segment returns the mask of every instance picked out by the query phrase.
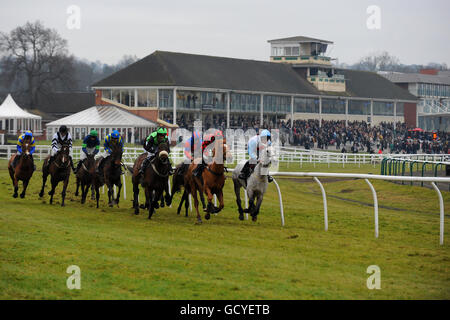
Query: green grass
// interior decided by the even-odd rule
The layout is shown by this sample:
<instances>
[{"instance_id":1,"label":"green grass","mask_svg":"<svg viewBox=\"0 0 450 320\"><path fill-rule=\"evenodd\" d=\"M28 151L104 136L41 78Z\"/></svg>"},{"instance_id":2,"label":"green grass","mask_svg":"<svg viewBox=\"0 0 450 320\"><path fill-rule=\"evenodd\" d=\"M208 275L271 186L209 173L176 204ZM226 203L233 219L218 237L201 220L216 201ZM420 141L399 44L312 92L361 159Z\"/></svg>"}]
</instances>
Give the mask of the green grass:
<instances>
[{"instance_id":1,"label":"green grass","mask_svg":"<svg viewBox=\"0 0 450 320\"><path fill-rule=\"evenodd\" d=\"M176 209L180 196L176 195L174 207L159 209L150 221L145 213L135 217L131 209L131 183L127 176L127 200L122 200L119 208L106 207L105 194L101 194L101 208L97 210L93 200L82 206L74 195L75 187L72 175L65 208L59 207L61 186L57 188L56 204L49 206L47 194L42 200L37 197L41 181L41 172L35 172L26 199L14 199L5 161L0 161L0 277L0 299L450 299L449 248L450 237L448 215L446 219L444 247L439 245L439 206L437 196L433 190L378 181L373 182L378 194L379 204L391 208L379 210L380 234L377 240L374 236L372 194L364 181L352 180L324 183L328 198L329 231L324 231L322 198L318 186L310 179L278 179L283 195L286 225L281 227L277 193L271 184L257 222L239 220L231 180L227 180L225 188L225 210L201 225L195 225L195 216L176 216ZM368 166L350 167L320 165L315 168L308 164L302 170L314 171L379 173L379 167ZM367 290L367 267L376 264L381 268L381 290ZM81 290L68 290L66 268L77 264L81 269ZM450 192L443 192L446 209L450 208ZM359 204L345 199L356 199ZM289 171L300 170L290 166Z\"/></svg>"}]
</instances>

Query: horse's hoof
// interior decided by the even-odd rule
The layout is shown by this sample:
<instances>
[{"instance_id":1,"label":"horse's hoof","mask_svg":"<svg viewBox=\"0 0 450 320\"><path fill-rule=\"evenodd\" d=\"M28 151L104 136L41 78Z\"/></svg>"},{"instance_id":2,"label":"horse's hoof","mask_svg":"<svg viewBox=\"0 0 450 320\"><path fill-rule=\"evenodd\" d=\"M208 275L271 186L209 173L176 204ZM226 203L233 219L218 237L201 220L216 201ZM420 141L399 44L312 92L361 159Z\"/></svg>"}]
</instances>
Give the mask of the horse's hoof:
<instances>
[{"instance_id":1,"label":"horse's hoof","mask_svg":"<svg viewBox=\"0 0 450 320\"><path fill-rule=\"evenodd\" d=\"M212 213L216 214L220 212L222 210L219 208L214 206L213 208L213 212Z\"/></svg>"},{"instance_id":2,"label":"horse's hoof","mask_svg":"<svg viewBox=\"0 0 450 320\"><path fill-rule=\"evenodd\" d=\"M252 216L252 221L255 222L257 221L257 216Z\"/></svg>"},{"instance_id":3,"label":"horse's hoof","mask_svg":"<svg viewBox=\"0 0 450 320\"><path fill-rule=\"evenodd\" d=\"M208 220L210 219L210 213L208 213L205 215L205 219Z\"/></svg>"},{"instance_id":4,"label":"horse's hoof","mask_svg":"<svg viewBox=\"0 0 450 320\"><path fill-rule=\"evenodd\" d=\"M25 194L20 194L20 198L23 198L21 199L25 198Z\"/></svg>"},{"instance_id":5,"label":"horse's hoof","mask_svg":"<svg viewBox=\"0 0 450 320\"><path fill-rule=\"evenodd\" d=\"M13 194L13 197L16 198L18 197L18 194L14 193L16 194Z\"/></svg>"},{"instance_id":6,"label":"horse's hoof","mask_svg":"<svg viewBox=\"0 0 450 320\"><path fill-rule=\"evenodd\" d=\"M156 203L153 205L155 209L159 209L159 205L160 204Z\"/></svg>"},{"instance_id":7,"label":"horse's hoof","mask_svg":"<svg viewBox=\"0 0 450 320\"><path fill-rule=\"evenodd\" d=\"M49 190L48 195L52 195L51 190L50 192Z\"/></svg>"},{"instance_id":8,"label":"horse's hoof","mask_svg":"<svg viewBox=\"0 0 450 320\"><path fill-rule=\"evenodd\" d=\"M202 224L202 220L200 219L198 219L195 224L199 225Z\"/></svg>"},{"instance_id":9,"label":"horse's hoof","mask_svg":"<svg viewBox=\"0 0 450 320\"><path fill-rule=\"evenodd\" d=\"M135 216L136 215L139 215L139 209L138 209L134 211Z\"/></svg>"},{"instance_id":10,"label":"horse's hoof","mask_svg":"<svg viewBox=\"0 0 450 320\"><path fill-rule=\"evenodd\" d=\"M141 204L139 207L141 208L139 209L145 209L146 208L145 205Z\"/></svg>"},{"instance_id":11,"label":"horse's hoof","mask_svg":"<svg viewBox=\"0 0 450 320\"><path fill-rule=\"evenodd\" d=\"M39 192L39 197L42 198L43 196L43 192L41 192L40 194Z\"/></svg>"},{"instance_id":12,"label":"horse's hoof","mask_svg":"<svg viewBox=\"0 0 450 320\"><path fill-rule=\"evenodd\" d=\"M111 209L113 206L113 205L114 204L110 203L108 204Z\"/></svg>"},{"instance_id":13,"label":"horse's hoof","mask_svg":"<svg viewBox=\"0 0 450 320\"><path fill-rule=\"evenodd\" d=\"M244 219L244 215L242 214L239 215L239 220L243 221Z\"/></svg>"}]
</instances>

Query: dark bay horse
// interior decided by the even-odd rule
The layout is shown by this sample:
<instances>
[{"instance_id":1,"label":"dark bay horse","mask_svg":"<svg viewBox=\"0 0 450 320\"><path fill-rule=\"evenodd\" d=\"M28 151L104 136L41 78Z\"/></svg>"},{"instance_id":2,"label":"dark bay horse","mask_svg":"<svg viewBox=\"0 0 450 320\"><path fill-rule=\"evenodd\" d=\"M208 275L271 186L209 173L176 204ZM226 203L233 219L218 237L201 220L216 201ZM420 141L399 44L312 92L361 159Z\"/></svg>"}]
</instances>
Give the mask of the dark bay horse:
<instances>
[{"instance_id":1,"label":"dark bay horse","mask_svg":"<svg viewBox=\"0 0 450 320\"><path fill-rule=\"evenodd\" d=\"M8 166L9 173L14 187L14 192L13 197L16 198L18 197L18 184L20 180L23 181L23 190L20 195L21 199L25 197L26 190L34 171L34 166L32 156L30 152L31 147L29 143L25 143L22 148L22 153L14 169L12 165L17 154L12 155L9 161Z\"/></svg>"},{"instance_id":2,"label":"dark bay horse","mask_svg":"<svg viewBox=\"0 0 450 320\"><path fill-rule=\"evenodd\" d=\"M139 169L143 160L144 160L147 154L143 154L134 162L132 179L133 187L133 195L134 193L133 203L134 213L139 215L139 184L141 184L145 191L146 205L144 206L148 208L149 215L147 219L151 219L155 209L159 207L158 203L164 191L166 191L166 201L167 205L170 205L171 198L168 192L168 183L170 167L171 165L169 159L169 147L167 143L161 143L158 147L157 153L145 170L143 178L139 174Z\"/></svg>"},{"instance_id":3,"label":"dark bay horse","mask_svg":"<svg viewBox=\"0 0 450 320\"><path fill-rule=\"evenodd\" d=\"M185 177L185 185L191 193L194 199L194 204L197 214L197 223L202 223L201 217L198 208L197 192L206 194L208 199L207 212L205 216L206 220L210 219L210 214L212 213L216 214L222 210L224 206L223 195L223 188L226 180L225 173L225 167L224 165L225 161L232 161L232 157L226 144L226 139L216 139L214 145L212 163L208 165L205 170L203 170L201 177L196 177L192 174L198 164L193 163L190 165ZM214 193L217 197L220 204L218 208L213 205L212 201Z\"/></svg>"},{"instance_id":4,"label":"dark bay horse","mask_svg":"<svg viewBox=\"0 0 450 320\"><path fill-rule=\"evenodd\" d=\"M89 154L82 164L79 170L76 175L76 182L77 186L75 196L78 196L79 192L79 188L81 184L81 190L82 196L81 203L84 204L86 200L87 195L90 187L92 190L92 195L91 200L95 199L94 194L94 183L96 167L95 164L94 154Z\"/></svg>"},{"instance_id":5,"label":"dark bay horse","mask_svg":"<svg viewBox=\"0 0 450 320\"><path fill-rule=\"evenodd\" d=\"M54 203L53 202L53 197L57 186L62 180L63 184L63 189L61 194L62 198L61 206L65 206L65 199L67 187L69 180L71 169L70 149L68 144L63 144L61 148L56 155L54 161L51 162L50 166L47 165L50 158L49 155L45 160L42 168L43 176L43 181L41 190L39 196L42 198L44 194L44 190L47 179L49 174L51 177L51 183L52 187L48 194L51 196L50 200L50 204Z\"/></svg>"},{"instance_id":6,"label":"dark bay horse","mask_svg":"<svg viewBox=\"0 0 450 320\"><path fill-rule=\"evenodd\" d=\"M122 186L121 177L122 173L122 159L123 151L121 147L117 142L110 147L112 151L111 155L103 159L101 158L97 159L95 167L99 168L98 173L95 174L94 185L96 194L97 208L99 208L99 201L100 195L99 188L104 185L106 185L108 189L108 203L109 207L113 207L114 203L119 207L120 194ZM116 200L114 198L114 185L118 187ZM98 167L101 165L101 168Z\"/></svg>"}]
</instances>

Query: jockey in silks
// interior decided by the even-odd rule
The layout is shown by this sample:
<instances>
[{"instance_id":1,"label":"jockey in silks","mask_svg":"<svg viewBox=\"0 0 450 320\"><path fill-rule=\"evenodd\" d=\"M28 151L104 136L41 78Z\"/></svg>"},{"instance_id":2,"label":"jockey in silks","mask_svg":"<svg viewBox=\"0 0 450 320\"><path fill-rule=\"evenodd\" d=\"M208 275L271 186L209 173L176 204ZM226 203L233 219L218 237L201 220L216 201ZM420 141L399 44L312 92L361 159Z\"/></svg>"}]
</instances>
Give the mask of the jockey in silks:
<instances>
[{"instance_id":1,"label":"jockey in silks","mask_svg":"<svg viewBox=\"0 0 450 320\"><path fill-rule=\"evenodd\" d=\"M67 144L69 147L69 152L70 164L74 172L75 170L72 158L73 153L72 146L72 138L70 133L65 125L62 125L59 129L54 135L52 139L51 152L51 156L47 164L47 168L49 168L51 163L53 162L57 154L61 148L63 144Z\"/></svg>"},{"instance_id":2,"label":"jockey in silks","mask_svg":"<svg viewBox=\"0 0 450 320\"><path fill-rule=\"evenodd\" d=\"M119 131L115 130L114 131L106 136L104 142L104 153L99 156L98 157L98 158L102 158L97 169L97 172L101 172L101 170L103 166L104 160L111 155L112 151L112 145L119 145L123 153L123 149L124 145L122 137L120 135Z\"/></svg>"},{"instance_id":3,"label":"jockey in silks","mask_svg":"<svg viewBox=\"0 0 450 320\"><path fill-rule=\"evenodd\" d=\"M17 143L17 151L11 167L15 168L22 154L22 148L27 142L30 146L30 153L31 157L35 150L35 140L31 131L26 131L25 133L20 136L19 137ZM30 158L32 158L33 162L33 167L35 171L34 161L33 157Z\"/></svg>"},{"instance_id":4,"label":"jockey in silks","mask_svg":"<svg viewBox=\"0 0 450 320\"><path fill-rule=\"evenodd\" d=\"M100 142L98 138L98 132L95 130L91 130L90 134L88 135L84 138L82 146L82 150L78 164L75 170L75 174L77 173L82 165L83 161L89 156L87 155L94 155L94 156L99 153L100 147Z\"/></svg>"},{"instance_id":5,"label":"jockey in silks","mask_svg":"<svg viewBox=\"0 0 450 320\"><path fill-rule=\"evenodd\" d=\"M268 129L263 129L260 135L257 135L251 138L248 143L248 153L250 158L245 164L239 176L240 179L247 180L250 176L257 164L259 160L259 151L271 145L271 135ZM268 174L268 182L272 182L273 178Z\"/></svg>"},{"instance_id":6,"label":"jockey in silks","mask_svg":"<svg viewBox=\"0 0 450 320\"><path fill-rule=\"evenodd\" d=\"M222 131L218 130L216 130L213 134L209 134L205 136L201 146L202 156L202 162L197 165L193 172L193 175L197 177L201 177L203 171L206 166L205 161L204 163L203 153L207 146L214 142L217 139L223 139L223 135Z\"/></svg>"},{"instance_id":7,"label":"jockey in silks","mask_svg":"<svg viewBox=\"0 0 450 320\"><path fill-rule=\"evenodd\" d=\"M170 152L170 146L168 140L168 133L166 128L160 127L155 131L150 134L147 138L144 144L144 148L147 153L146 159L142 162L141 167L139 171L139 175L143 176L145 170L150 163L158 152L158 148L161 143L167 143L169 148L169 154ZM169 174L172 174L173 170L172 171L172 166L170 163Z\"/></svg>"},{"instance_id":8,"label":"jockey in silks","mask_svg":"<svg viewBox=\"0 0 450 320\"><path fill-rule=\"evenodd\" d=\"M181 175L185 173L190 164L193 163L195 156L199 151L196 150L201 150L202 144L202 138L201 133L197 132L199 131L195 131L191 134L193 135L187 139L184 146L184 151L185 159L182 165L178 171L177 174Z\"/></svg>"}]
</instances>

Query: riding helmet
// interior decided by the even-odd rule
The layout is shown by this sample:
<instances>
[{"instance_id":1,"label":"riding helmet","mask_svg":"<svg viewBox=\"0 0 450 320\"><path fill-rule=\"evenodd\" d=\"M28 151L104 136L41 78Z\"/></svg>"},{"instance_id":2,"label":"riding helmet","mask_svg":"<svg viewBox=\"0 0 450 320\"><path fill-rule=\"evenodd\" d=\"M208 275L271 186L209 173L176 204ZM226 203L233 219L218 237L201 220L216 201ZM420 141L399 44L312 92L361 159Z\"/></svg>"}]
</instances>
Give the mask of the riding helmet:
<instances>
[{"instance_id":1,"label":"riding helmet","mask_svg":"<svg viewBox=\"0 0 450 320\"><path fill-rule=\"evenodd\" d=\"M161 127L157 129L157 134L167 135L167 129L163 127Z\"/></svg>"},{"instance_id":2,"label":"riding helmet","mask_svg":"<svg viewBox=\"0 0 450 320\"><path fill-rule=\"evenodd\" d=\"M91 136L97 137L98 136L98 132L95 130L91 130L90 133Z\"/></svg>"},{"instance_id":3,"label":"riding helmet","mask_svg":"<svg viewBox=\"0 0 450 320\"><path fill-rule=\"evenodd\" d=\"M24 135L26 137L33 137L33 135L31 131L26 131Z\"/></svg>"},{"instance_id":4,"label":"riding helmet","mask_svg":"<svg viewBox=\"0 0 450 320\"><path fill-rule=\"evenodd\" d=\"M68 126L63 125L61 127L60 125L59 132L59 133L64 134L66 134L68 130L67 127Z\"/></svg>"},{"instance_id":5,"label":"riding helmet","mask_svg":"<svg viewBox=\"0 0 450 320\"><path fill-rule=\"evenodd\" d=\"M117 139L121 136L120 135L119 131L115 130L111 133L111 137L115 139Z\"/></svg>"}]
</instances>

